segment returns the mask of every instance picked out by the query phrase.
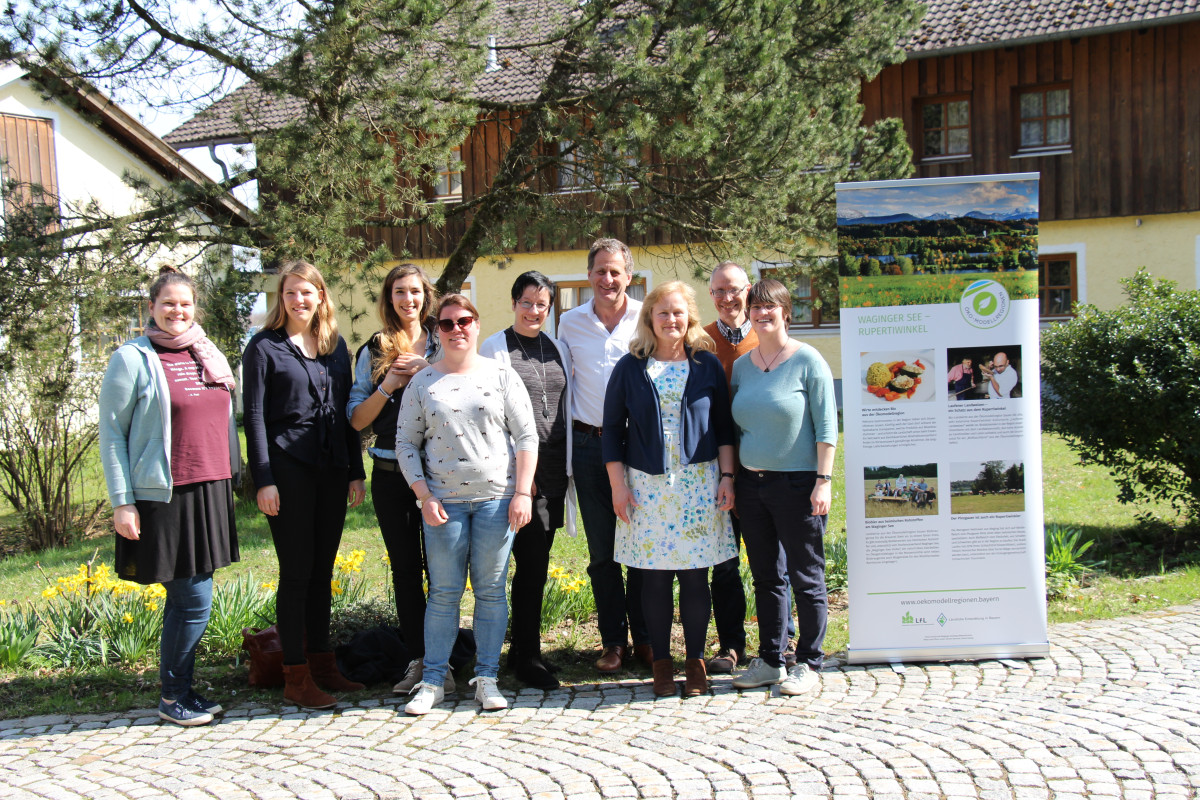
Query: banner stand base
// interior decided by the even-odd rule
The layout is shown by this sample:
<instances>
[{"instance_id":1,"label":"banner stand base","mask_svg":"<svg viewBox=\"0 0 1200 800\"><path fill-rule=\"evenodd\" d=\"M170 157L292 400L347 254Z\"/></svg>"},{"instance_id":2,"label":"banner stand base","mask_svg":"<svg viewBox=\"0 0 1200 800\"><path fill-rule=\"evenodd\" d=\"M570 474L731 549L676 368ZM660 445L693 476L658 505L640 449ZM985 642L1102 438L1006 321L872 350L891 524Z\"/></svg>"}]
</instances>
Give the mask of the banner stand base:
<instances>
[{"instance_id":1,"label":"banner stand base","mask_svg":"<svg viewBox=\"0 0 1200 800\"><path fill-rule=\"evenodd\" d=\"M1049 642L1036 643L913 648L908 647L859 649L848 649L846 662L851 665L872 664L903 663L926 661L953 661L1013 658L1043 658L1049 655Z\"/></svg>"}]
</instances>

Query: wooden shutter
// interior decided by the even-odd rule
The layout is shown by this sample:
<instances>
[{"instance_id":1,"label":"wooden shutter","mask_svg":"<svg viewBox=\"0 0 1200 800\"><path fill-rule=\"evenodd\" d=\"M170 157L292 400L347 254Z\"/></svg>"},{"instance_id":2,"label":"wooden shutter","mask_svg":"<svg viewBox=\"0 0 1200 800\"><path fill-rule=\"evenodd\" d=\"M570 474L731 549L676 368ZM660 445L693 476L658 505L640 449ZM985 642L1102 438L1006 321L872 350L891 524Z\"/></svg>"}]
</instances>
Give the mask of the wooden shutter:
<instances>
[{"instance_id":1,"label":"wooden shutter","mask_svg":"<svg viewBox=\"0 0 1200 800\"><path fill-rule=\"evenodd\" d=\"M9 201L23 204L40 203L52 204L57 211L58 195L53 125L52 120L0 114L0 156L3 160L3 176L6 182L15 181L19 185L15 195L8 197Z\"/></svg>"}]
</instances>

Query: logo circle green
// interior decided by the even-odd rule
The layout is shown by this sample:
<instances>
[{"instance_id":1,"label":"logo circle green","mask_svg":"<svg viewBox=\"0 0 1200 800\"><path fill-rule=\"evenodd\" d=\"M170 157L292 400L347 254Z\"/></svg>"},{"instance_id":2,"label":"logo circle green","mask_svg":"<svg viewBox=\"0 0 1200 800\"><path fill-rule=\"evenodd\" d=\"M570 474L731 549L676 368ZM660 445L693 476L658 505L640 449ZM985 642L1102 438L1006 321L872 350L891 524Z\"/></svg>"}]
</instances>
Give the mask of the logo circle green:
<instances>
[{"instance_id":1,"label":"logo circle green","mask_svg":"<svg viewBox=\"0 0 1200 800\"><path fill-rule=\"evenodd\" d=\"M980 292L973 299L972 304L976 312L982 316L989 316L995 311L998 305L997 298L991 294Z\"/></svg>"}]
</instances>

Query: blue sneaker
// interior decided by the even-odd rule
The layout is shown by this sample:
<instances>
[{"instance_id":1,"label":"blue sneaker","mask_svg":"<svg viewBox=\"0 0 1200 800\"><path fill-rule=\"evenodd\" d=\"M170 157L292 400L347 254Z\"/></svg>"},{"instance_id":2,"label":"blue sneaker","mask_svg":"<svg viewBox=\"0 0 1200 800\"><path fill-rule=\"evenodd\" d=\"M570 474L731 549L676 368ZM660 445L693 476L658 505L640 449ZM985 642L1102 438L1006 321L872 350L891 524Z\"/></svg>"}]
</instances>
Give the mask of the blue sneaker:
<instances>
[{"instance_id":1,"label":"blue sneaker","mask_svg":"<svg viewBox=\"0 0 1200 800\"><path fill-rule=\"evenodd\" d=\"M210 724L214 718L212 714L202 709L193 707L184 700L175 700L169 704L164 700L160 698L159 715L162 720L174 723L183 726L197 726Z\"/></svg>"},{"instance_id":2,"label":"blue sneaker","mask_svg":"<svg viewBox=\"0 0 1200 800\"><path fill-rule=\"evenodd\" d=\"M190 689L185 698L185 702L195 709L214 715L222 714L224 710L219 703L210 700Z\"/></svg>"}]
</instances>

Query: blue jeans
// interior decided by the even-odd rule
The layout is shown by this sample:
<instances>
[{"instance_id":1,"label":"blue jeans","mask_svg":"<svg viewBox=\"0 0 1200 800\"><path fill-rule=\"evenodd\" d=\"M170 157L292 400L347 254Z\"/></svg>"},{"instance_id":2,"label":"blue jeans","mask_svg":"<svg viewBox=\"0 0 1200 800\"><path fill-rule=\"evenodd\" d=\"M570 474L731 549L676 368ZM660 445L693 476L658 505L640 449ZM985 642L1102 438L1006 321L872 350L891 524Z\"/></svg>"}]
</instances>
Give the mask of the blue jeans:
<instances>
[{"instance_id":1,"label":"blue jeans","mask_svg":"<svg viewBox=\"0 0 1200 800\"><path fill-rule=\"evenodd\" d=\"M191 690L196 649L207 627L211 611L213 587L211 572L162 583L166 591L160 655L160 668L161 696L166 699L180 700Z\"/></svg>"},{"instance_id":2,"label":"blue jeans","mask_svg":"<svg viewBox=\"0 0 1200 800\"><path fill-rule=\"evenodd\" d=\"M626 645L630 633L635 644L649 643L642 604L642 570L627 568L627 585L622 573L622 566L614 560L616 515L613 510L611 486L602 456L600 439L589 432L573 431L573 476L589 552L588 572L596 604L598 626L603 646Z\"/></svg>"},{"instance_id":3,"label":"blue jeans","mask_svg":"<svg viewBox=\"0 0 1200 800\"><path fill-rule=\"evenodd\" d=\"M514 534L509 531L508 508L511 497L490 500L448 503L442 505L449 519L440 526L428 526L424 532L429 585L425 617L425 647L423 681L436 686L442 686L459 628L459 611L469 569L474 598L474 629L476 648L475 676L496 678L508 620L508 612L505 586Z\"/></svg>"}]
</instances>

